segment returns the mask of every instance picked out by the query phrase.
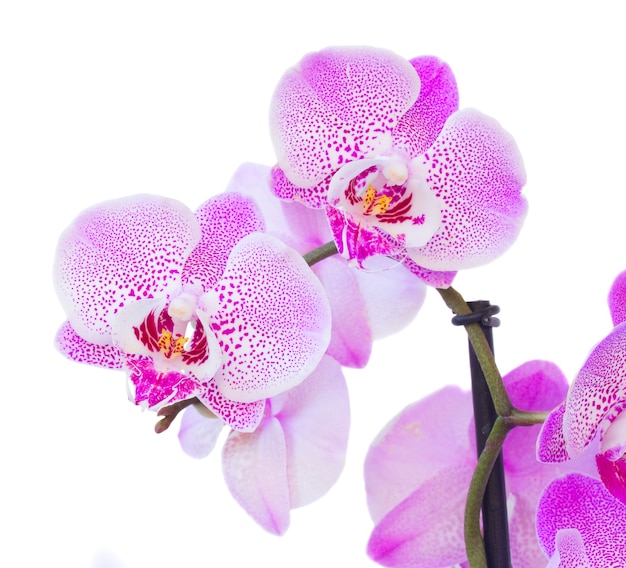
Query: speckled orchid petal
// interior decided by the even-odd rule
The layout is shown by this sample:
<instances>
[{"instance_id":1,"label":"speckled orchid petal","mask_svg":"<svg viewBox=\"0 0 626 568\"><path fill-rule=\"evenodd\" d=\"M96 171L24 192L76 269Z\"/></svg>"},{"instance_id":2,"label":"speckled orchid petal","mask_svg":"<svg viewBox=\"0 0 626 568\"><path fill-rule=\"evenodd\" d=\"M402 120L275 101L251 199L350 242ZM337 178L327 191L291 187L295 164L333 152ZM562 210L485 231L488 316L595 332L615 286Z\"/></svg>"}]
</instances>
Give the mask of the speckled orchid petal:
<instances>
[{"instance_id":1,"label":"speckled orchid petal","mask_svg":"<svg viewBox=\"0 0 626 568\"><path fill-rule=\"evenodd\" d=\"M555 551L546 568L596 568L591 563L586 553L583 541L579 531L575 529L561 529L556 533L555 542Z\"/></svg>"},{"instance_id":2,"label":"speckled orchid petal","mask_svg":"<svg viewBox=\"0 0 626 568\"><path fill-rule=\"evenodd\" d=\"M626 566L626 505L615 499L604 487L600 481L581 474L571 474L553 482L547 487L538 504L537 523L537 533L540 545L548 558L554 557L559 540L556 535L562 530L577 530L580 534L590 565L595 567L614 566ZM573 546L570 541L557 551L562 557L568 554L572 557L584 558L579 546ZM579 566L568 560L567 566Z\"/></svg>"},{"instance_id":3,"label":"speckled orchid petal","mask_svg":"<svg viewBox=\"0 0 626 568\"><path fill-rule=\"evenodd\" d=\"M608 303L614 327L626 321L626 270L616 277L611 287L608 297Z\"/></svg>"},{"instance_id":4,"label":"speckled orchid petal","mask_svg":"<svg viewBox=\"0 0 626 568\"><path fill-rule=\"evenodd\" d=\"M330 174L318 183L305 189L297 186L289 180L282 169L277 165L272 170L270 180L272 190L275 196L283 200L300 202L305 205L312 208L321 208L325 206L327 193L332 174Z\"/></svg>"},{"instance_id":5,"label":"speckled orchid petal","mask_svg":"<svg viewBox=\"0 0 626 568\"><path fill-rule=\"evenodd\" d=\"M66 321L58 330L55 340L55 345L62 354L74 361L112 369L121 369L123 366L123 353L116 347L110 344L102 345L93 344L80 337L73 329L70 322Z\"/></svg>"},{"instance_id":6,"label":"speckled orchid petal","mask_svg":"<svg viewBox=\"0 0 626 568\"><path fill-rule=\"evenodd\" d=\"M466 559L463 531L463 521L466 495L473 471L472 465L460 465L439 470L408 497L396 506L378 522L371 535L367 548L368 555L375 561L383 566L396 567L427 568L456 565Z\"/></svg>"},{"instance_id":7,"label":"speckled orchid petal","mask_svg":"<svg viewBox=\"0 0 626 568\"><path fill-rule=\"evenodd\" d=\"M313 187L346 162L366 157L389 149L391 142L391 131L417 98L420 86L419 78L413 66L406 60L388 51L369 47L331 47L304 57L299 63L284 74L274 92L270 112L271 133L279 165L292 183L302 188ZM302 199L307 202L306 192L301 192Z\"/></svg>"},{"instance_id":8,"label":"speckled orchid petal","mask_svg":"<svg viewBox=\"0 0 626 568\"><path fill-rule=\"evenodd\" d=\"M192 212L179 201L151 195L138 195L102 203L83 211L61 236L57 248L54 269L54 281L58 296L76 333L89 342L102 345L111 343L109 319L120 307L139 299L166 295L171 288L179 285L181 272L185 261L200 238L200 229Z\"/></svg>"},{"instance_id":9,"label":"speckled orchid petal","mask_svg":"<svg viewBox=\"0 0 626 568\"><path fill-rule=\"evenodd\" d=\"M456 271L438 271L430 270L420 266L408 257L403 260L403 265L407 268L424 283L432 287L445 289L450 287L457 273Z\"/></svg>"},{"instance_id":10,"label":"speckled orchid petal","mask_svg":"<svg viewBox=\"0 0 626 568\"><path fill-rule=\"evenodd\" d=\"M382 430L372 444L366 457L364 471L368 506L372 519L376 522L407 497L418 487L440 471L466 462L472 470L476 461L475 453L471 447L469 427L472 414L471 394L456 387L449 386L407 407Z\"/></svg>"},{"instance_id":11,"label":"speckled orchid petal","mask_svg":"<svg viewBox=\"0 0 626 568\"><path fill-rule=\"evenodd\" d=\"M339 364L332 357L324 356L315 371L301 384L280 396L284 397L279 407L274 410L274 399L271 399L272 408L283 429L287 454L287 472L289 487L291 509L304 506L318 499L326 493L338 479L344 467L350 422L350 411L347 387Z\"/></svg>"},{"instance_id":12,"label":"speckled orchid petal","mask_svg":"<svg viewBox=\"0 0 626 568\"><path fill-rule=\"evenodd\" d=\"M250 233L264 230L264 223L260 211L252 199L236 193L225 193L212 198L199 207L195 214L201 228L202 239L191 253L184 266L182 274L182 284L197 285L205 292L213 288L224 271L228 257L232 249L239 240Z\"/></svg>"},{"instance_id":13,"label":"speckled orchid petal","mask_svg":"<svg viewBox=\"0 0 626 568\"><path fill-rule=\"evenodd\" d=\"M626 396L626 322L618 326L603 340L595 347L570 387L563 422L563 428L568 454L572 457L578 456L592 440L603 421L614 419L624 407Z\"/></svg>"},{"instance_id":14,"label":"speckled orchid petal","mask_svg":"<svg viewBox=\"0 0 626 568\"><path fill-rule=\"evenodd\" d=\"M297 385L315 369L328 345L331 325L329 304L321 284L300 255L273 237L259 233L253 233L240 241L232 251L225 270L213 293L204 295L200 300L199 310L205 310L211 319L211 328L219 340L222 353L222 365L215 376L216 383L225 397L238 402L252 402L275 395Z\"/></svg>"},{"instance_id":15,"label":"speckled orchid petal","mask_svg":"<svg viewBox=\"0 0 626 568\"><path fill-rule=\"evenodd\" d=\"M393 132L393 147L404 149L409 156L416 156L427 150L434 142L441 131L448 117L454 112L458 110L458 103L459 99L456 81L450 67L444 62L434 56L422 56L410 60L420 79L421 83L419 97L410 109L402 116Z\"/></svg>"},{"instance_id":16,"label":"speckled orchid petal","mask_svg":"<svg viewBox=\"0 0 626 568\"><path fill-rule=\"evenodd\" d=\"M542 425L537 441L537 458L540 462L549 463L560 463L571 459L567 452L566 443L563 432L563 417L565 413L566 402L564 401L552 411Z\"/></svg>"},{"instance_id":17,"label":"speckled orchid petal","mask_svg":"<svg viewBox=\"0 0 626 568\"><path fill-rule=\"evenodd\" d=\"M210 381L197 396L200 401L214 414L223 420L225 424L234 430L242 432L252 432L257 428L262 418L266 404L265 399L249 403L233 401L224 396L221 392L215 381Z\"/></svg>"},{"instance_id":18,"label":"speckled orchid petal","mask_svg":"<svg viewBox=\"0 0 626 568\"><path fill-rule=\"evenodd\" d=\"M207 416L200 412L196 405L193 405L186 409L182 417L178 437L181 447L185 453L191 457L198 459L206 457L211 453L224 426L224 422L221 419Z\"/></svg>"},{"instance_id":19,"label":"speckled orchid petal","mask_svg":"<svg viewBox=\"0 0 626 568\"><path fill-rule=\"evenodd\" d=\"M284 534L289 525L290 515L290 502L287 475L287 453L283 431L277 418L269 416L265 418L257 430L251 433L242 433L234 431L230 433L224 446L222 455L223 471L227 486L235 499L253 519L269 532L278 535Z\"/></svg>"},{"instance_id":20,"label":"speckled orchid petal","mask_svg":"<svg viewBox=\"0 0 626 568\"><path fill-rule=\"evenodd\" d=\"M438 230L425 246L409 249L409 256L419 265L434 270L457 270L475 267L491 261L506 251L517 237L526 213L527 205L520 192L525 182L525 173L521 156L513 138L493 119L473 109L464 109L450 116L435 143L414 161L432 191L444 202L443 219Z\"/></svg>"}]
</instances>

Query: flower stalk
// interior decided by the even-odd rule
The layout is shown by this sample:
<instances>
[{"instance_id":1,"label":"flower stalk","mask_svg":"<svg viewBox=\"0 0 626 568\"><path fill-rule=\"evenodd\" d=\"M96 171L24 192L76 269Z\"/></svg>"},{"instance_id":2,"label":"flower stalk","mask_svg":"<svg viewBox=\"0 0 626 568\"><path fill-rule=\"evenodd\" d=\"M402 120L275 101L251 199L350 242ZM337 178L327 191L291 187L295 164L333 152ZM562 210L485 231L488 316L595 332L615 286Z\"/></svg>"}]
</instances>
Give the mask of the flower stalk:
<instances>
[{"instance_id":1,"label":"flower stalk","mask_svg":"<svg viewBox=\"0 0 626 568\"><path fill-rule=\"evenodd\" d=\"M310 267L317 263L323 260L336 254L338 254L338 250L334 241L330 241L318 247L303 255L304 259Z\"/></svg>"},{"instance_id":2,"label":"flower stalk","mask_svg":"<svg viewBox=\"0 0 626 568\"><path fill-rule=\"evenodd\" d=\"M509 564L502 564L488 563L486 550L480 529L480 513L483 506L483 497L495 464L501 457L501 449L508 433L514 426L501 417L498 417L487 439L485 446L479 455L478 462L471 481L466 504L464 522L464 531L468 560L472 568L485 568L498 566L503 567ZM508 558L510 554L508 550L500 550L490 550L490 561L496 555L504 555ZM506 510L506 500L501 503Z\"/></svg>"}]
</instances>

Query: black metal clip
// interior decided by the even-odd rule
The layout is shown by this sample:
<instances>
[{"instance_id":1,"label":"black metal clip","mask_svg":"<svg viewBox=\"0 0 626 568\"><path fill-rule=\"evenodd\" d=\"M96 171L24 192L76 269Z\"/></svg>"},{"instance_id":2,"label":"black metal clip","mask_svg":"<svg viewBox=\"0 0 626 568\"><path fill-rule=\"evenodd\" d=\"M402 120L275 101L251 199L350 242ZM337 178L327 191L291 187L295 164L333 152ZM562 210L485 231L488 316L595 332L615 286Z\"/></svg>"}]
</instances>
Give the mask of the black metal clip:
<instances>
[{"instance_id":1,"label":"black metal clip","mask_svg":"<svg viewBox=\"0 0 626 568\"><path fill-rule=\"evenodd\" d=\"M500 324L500 319L492 317L492 316L500 312L499 306L495 305L489 305L465 315L455 315L451 320L453 325L460 326L464 326L473 323L479 323L485 327L498 327Z\"/></svg>"}]
</instances>

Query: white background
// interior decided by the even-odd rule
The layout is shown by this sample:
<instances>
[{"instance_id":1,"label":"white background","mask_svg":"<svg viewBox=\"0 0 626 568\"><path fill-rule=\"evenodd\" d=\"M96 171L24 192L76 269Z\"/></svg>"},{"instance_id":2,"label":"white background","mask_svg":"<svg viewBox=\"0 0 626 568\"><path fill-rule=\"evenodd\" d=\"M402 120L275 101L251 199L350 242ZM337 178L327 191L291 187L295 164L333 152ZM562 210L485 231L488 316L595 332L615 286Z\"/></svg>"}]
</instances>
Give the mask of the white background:
<instances>
[{"instance_id":1,"label":"white background","mask_svg":"<svg viewBox=\"0 0 626 568\"><path fill-rule=\"evenodd\" d=\"M447 383L468 384L465 334L449 323L450 314L433 290L415 322L400 334L377 344L368 369L346 372L352 399L353 424L346 469L339 483L318 503L293 512L289 533L280 539L263 532L230 497L222 479L219 451L199 462L186 457L178 447L175 428L159 437L153 433L154 416L127 403L123 374L74 364L54 352L53 335L64 317L51 285L51 268L56 238L80 210L99 201L142 191L175 197L193 208L224 188L240 161L274 162L266 120L271 91L283 72L306 53L334 44L367 44L388 48L406 57L435 54L450 63L458 81L462 107L473 106L497 118L515 137L526 161L530 213L518 242L506 256L491 265L459 275L454 286L468 299L487 299L502 306L502 325L496 332L496 354L503 373L533 357L554 360L572 379L592 346L611 329L605 297L614 276L626 267L624 247L624 35L621 2L504 2L388 1L230 2L111 0L107 2L9 0L0 9L0 168L2 232L0 434L1 500L0 565L14 567L138 568L248 566L374 566L364 553L371 526L363 498L362 463L368 444L383 425L406 404Z\"/></svg>"}]
</instances>

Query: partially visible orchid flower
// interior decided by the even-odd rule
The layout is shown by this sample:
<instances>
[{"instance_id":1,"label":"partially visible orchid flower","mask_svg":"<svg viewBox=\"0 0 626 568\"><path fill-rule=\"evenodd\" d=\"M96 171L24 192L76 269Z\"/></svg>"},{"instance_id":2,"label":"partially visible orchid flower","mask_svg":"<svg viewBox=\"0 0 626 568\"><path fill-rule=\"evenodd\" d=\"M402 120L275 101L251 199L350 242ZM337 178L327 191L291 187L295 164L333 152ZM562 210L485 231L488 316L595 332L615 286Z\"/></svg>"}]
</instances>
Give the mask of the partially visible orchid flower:
<instances>
[{"instance_id":1,"label":"partially visible orchid flower","mask_svg":"<svg viewBox=\"0 0 626 568\"><path fill-rule=\"evenodd\" d=\"M270 111L271 134L279 163L273 173L273 189L280 198L300 201L311 207L325 207L339 252L362 268L377 268L382 257L404 262L419 275L423 268L433 271L455 271L487 263L506 251L517 237L528 207L520 191L526 180L522 159L512 137L493 119L473 109L458 110L457 84L449 67L435 57L419 57L408 61L388 51L367 47L333 47L308 55L285 73L275 90Z\"/></svg>"},{"instance_id":2,"label":"partially visible orchid flower","mask_svg":"<svg viewBox=\"0 0 626 568\"><path fill-rule=\"evenodd\" d=\"M332 318L331 340L327 352L344 366L363 367L368 362L372 347L372 341L399 331L414 318L424 301L426 286L401 265L395 270L366 273L352 269L344 259L335 255L311 266L324 286L331 306ZM324 212L318 209L312 209L301 204L278 199L271 191L269 185L270 167L250 163L241 165L228 185L228 190L254 199L262 213L268 233L274 235L302 254L308 253L333 239ZM433 285L449 286L454 273L431 273L423 272L424 278L430 278Z\"/></svg>"},{"instance_id":3,"label":"partially visible orchid flower","mask_svg":"<svg viewBox=\"0 0 626 568\"><path fill-rule=\"evenodd\" d=\"M585 475L572 473L551 483L542 495L537 508L537 533L540 545L549 559L548 568L601 568L626 566L626 505L615 499L603 486L601 482Z\"/></svg>"},{"instance_id":4,"label":"partially visible orchid flower","mask_svg":"<svg viewBox=\"0 0 626 568\"><path fill-rule=\"evenodd\" d=\"M311 503L325 494L338 478L344 466L350 419L348 392L339 364L326 355L312 374L299 385L284 393L267 399L263 418L255 431L247 433L230 430L222 454L224 476L232 495L253 519L269 532L276 534L284 534L290 523L290 510ZM194 458L205 457L213 448L223 425L222 419L204 417L192 406L183 415L179 437L183 449Z\"/></svg>"},{"instance_id":5,"label":"partially visible orchid flower","mask_svg":"<svg viewBox=\"0 0 626 568\"><path fill-rule=\"evenodd\" d=\"M381 565L396 567L429 568L453 566L466 562L463 522L465 503L472 474L477 463L471 394L456 387L447 387L407 407L384 428L372 445L365 461L365 479L370 513L376 525L369 540L368 554ZM572 469L585 472L593 470L593 462L586 460L565 465L548 465L537 462L534 455L538 426L516 428L507 437L503 449L510 531L512 565L518 568L536 568L544 559L535 537L535 511L541 491L550 481ZM553 364L542 361L531 361L520 366L505 376L503 380L514 406L521 409L551 409L563 399L567 390L567 383L561 371Z\"/></svg>"},{"instance_id":6,"label":"partially visible orchid flower","mask_svg":"<svg viewBox=\"0 0 626 568\"><path fill-rule=\"evenodd\" d=\"M141 195L105 202L82 212L60 238L55 263L54 277L57 292L69 319L59 330L56 343L61 352L75 361L128 371L132 399L135 403L155 410L176 402L197 397L209 410L240 431L253 431L263 416L266 398L275 396L299 384L316 368L328 344L330 333L330 311L323 289L300 255L273 237L257 232L263 229L263 222L253 201L235 194L225 194L209 200L194 213L178 201L150 195Z\"/></svg>"},{"instance_id":7,"label":"partially visible orchid flower","mask_svg":"<svg viewBox=\"0 0 626 568\"><path fill-rule=\"evenodd\" d=\"M626 273L622 273L615 280L609 294L609 306L615 327L592 351L570 387L566 400L553 411L544 424L538 440L538 458L545 462L562 462L579 456L599 435L600 441L599 450L593 448L600 477L607 488L616 498L626 504L626 411L626 323Z\"/></svg>"}]
</instances>

